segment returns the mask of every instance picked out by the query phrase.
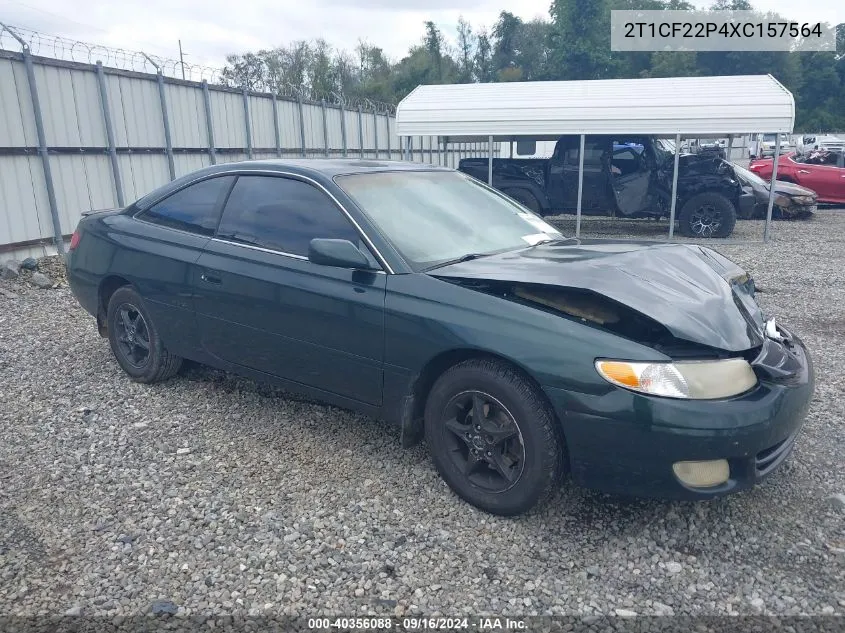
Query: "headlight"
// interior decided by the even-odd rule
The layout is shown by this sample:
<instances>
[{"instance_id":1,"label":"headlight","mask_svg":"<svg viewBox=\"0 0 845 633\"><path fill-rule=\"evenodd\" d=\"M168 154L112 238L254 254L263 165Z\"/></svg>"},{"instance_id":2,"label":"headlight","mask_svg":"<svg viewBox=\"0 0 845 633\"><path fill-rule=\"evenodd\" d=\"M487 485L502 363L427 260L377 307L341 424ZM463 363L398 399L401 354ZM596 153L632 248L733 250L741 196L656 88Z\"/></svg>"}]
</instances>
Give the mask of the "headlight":
<instances>
[{"instance_id":1,"label":"headlight","mask_svg":"<svg viewBox=\"0 0 845 633\"><path fill-rule=\"evenodd\" d=\"M793 196L793 201L798 204L805 205L810 205L815 203L816 201L815 197L808 195L801 196Z\"/></svg>"},{"instance_id":2,"label":"headlight","mask_svg":"<svg viewBox=\"0 0 845 633\"><path fill-rule=\"evenodd\" d=\"M599 374L610 383L631 390L652 395L674 398L691 399L713 399L729 397L745 392L757 384L757 378L748 362L743 359L728 359L713 361L703 361L657 362L651 363L610 360L596 360L595 366Z\"/></svg>"},{"instance_id":3,"label":"headlight","mask_svg":"<svg viewBox=\"0 0 845 633\"><path fill-rule=\"evenodd\" d=\"M774 197L774 204L780 207L788 207L792 205L793 199L785 195L781 194L776 194Z\"/></svg>"}]
</instances>

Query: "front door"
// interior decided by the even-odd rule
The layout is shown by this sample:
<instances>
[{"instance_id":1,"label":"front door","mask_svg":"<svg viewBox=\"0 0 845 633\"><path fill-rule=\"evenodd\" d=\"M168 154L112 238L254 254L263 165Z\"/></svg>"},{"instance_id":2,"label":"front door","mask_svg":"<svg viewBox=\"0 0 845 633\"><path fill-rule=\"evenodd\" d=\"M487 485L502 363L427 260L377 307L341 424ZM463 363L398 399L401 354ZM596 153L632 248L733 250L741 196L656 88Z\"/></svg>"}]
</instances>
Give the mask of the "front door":
<instances>
[{"instance_id":1,"label":"front door","mask_svg":"<svg viewBox=\"0 0 845 633\"><path fill-rule=\"evenodd\" d=\"M618 140L614 139L612 144L613 152L611 163L611 178L615 200L621 216L629 216L647 210L650 205L649 189L651 174L646 158L647 147L638 139L632 140L626 139Z\"/></svg>"},{"instance_id":2,"label":"front door","mask_svg":"<svg viewBox=\"0 0 845 633\"><path fill-rule=\"evenodd\" d=\"M603 136L587 136L585 140L585 149L583 173L582 209L609 211L615 206L609 194L608 166L609 160L609 151L604 147L610 142ZM563 137L556 147L555 155L550 163L550 172L558 174L550 177L550 185L554 182L559 188L556 195L561 202L560 208L572 210L577 209L580 156L580 137L576 136Z\"/></svg>"},{"instance_id":3,"label":"front door","mask_svg":"<svg viewBox=\"0 0 845 633\"><path fill-rule=\"evenodd\" d=\"M309 183L292 177L240 175L226 203L218 230L197 262L194 283L197 318L204 349L220 359L369 404L380 405L383 379L385 274L317 265L307 260L308 245L313 238L349 239L371 258L354 226L323 191Z\"/></svg>"},{"instance_id":4,"label":"front door","mask_svg":"<svg viewBox=\"0 0 845 633\"><path fill-rule=\"evenodd\" d=\"M794 161L793 171L797 183L816 192L820 198L827 200L845 200L845 169L842 165L842 153L831 152L818 155L818 158L806 158L804 162ZM791 156L785 160L793 160Z\"/></svg>"}]
</instances>

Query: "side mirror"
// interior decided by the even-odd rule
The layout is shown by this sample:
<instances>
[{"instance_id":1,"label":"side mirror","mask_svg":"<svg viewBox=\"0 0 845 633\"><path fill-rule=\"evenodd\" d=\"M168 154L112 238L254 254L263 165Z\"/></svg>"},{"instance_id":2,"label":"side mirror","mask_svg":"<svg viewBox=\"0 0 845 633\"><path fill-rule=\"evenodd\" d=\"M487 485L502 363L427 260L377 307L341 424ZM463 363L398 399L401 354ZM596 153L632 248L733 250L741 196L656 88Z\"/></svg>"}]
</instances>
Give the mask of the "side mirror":
<instances>
[{"instance_id":1,"label":"side mirror","mask_svg":"<svg viewBox=\"0 0 845 633\"><path fill-rule=\"evenodd\" d=\"M327 266L368 270L372 270L372 265L365 255L349 240L316 238L311 240L309 246L308 259L313 263Z\"/></svg>"}]
</instances>

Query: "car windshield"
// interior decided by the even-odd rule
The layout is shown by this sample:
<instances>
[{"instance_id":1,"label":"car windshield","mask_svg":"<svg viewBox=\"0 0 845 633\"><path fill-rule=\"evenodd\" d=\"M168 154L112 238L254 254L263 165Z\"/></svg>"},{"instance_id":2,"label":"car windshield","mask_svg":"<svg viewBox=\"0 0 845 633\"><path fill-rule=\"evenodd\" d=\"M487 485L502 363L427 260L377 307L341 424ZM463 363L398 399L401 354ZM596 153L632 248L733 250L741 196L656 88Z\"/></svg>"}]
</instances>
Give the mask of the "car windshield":
<instances>
[{"instance_id":1,"label":"car windshield","mask_svg":"<svg viewBox=\"0 0 845 633\"><path fill-rule=\"evenodd\" d=\"M462 173L450 171L397 171L338 176L334 180L356 203L416 271L426 270L470 256L483 256L526 247L545 241L564 239L562 234L534 213Z\"/></svg>"},{"instance_id":2,"label":"car windshield","mask_svg":"<svg viewBox=\"0 0 845 633\"><path fill-rule=\"evenodd\" d=\"M768 183L755 173L748 170L736 163L731 163L736 173L742 180L764 186L768 188Z\"/></svg>"}]
</instances>

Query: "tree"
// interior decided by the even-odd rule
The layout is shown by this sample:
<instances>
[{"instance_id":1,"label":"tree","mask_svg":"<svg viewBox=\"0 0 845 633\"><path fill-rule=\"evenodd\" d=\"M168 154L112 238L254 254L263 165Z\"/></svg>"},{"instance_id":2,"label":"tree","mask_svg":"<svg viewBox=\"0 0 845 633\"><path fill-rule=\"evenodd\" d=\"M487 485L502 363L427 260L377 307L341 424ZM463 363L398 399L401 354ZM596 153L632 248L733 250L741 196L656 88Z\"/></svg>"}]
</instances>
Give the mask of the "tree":
<instances>
[{"instance_id":1,"label":"tree","mask_svg":"<svg viewBox=\"0 0 845 633\"><path fill-rule=\"evenodd\" d=\"M335 64L333 58L333 48L322 38L315 41L312 46L311 62L308 69L308 80L310 87L316 98L330 97L332 92L336 91L338 87Z\"/></svg>"},{"instance_id":2,"label":"tree","mask_svg":"<svg viewBox=\"0 0 845 633\"><path fill-rule=\"evenodd\" d=\"M770 73L794 93L796 104L796 131L836 130L845 128L845 24L836 25L837 52L694 52L690 51L654 52L610 52L610 20L611 9L693 9L689 0L553 0L550 11L551 21L537 19L526 22L508 11L502 11L491 31L473 28L463 17L457 21L454 47L450 46L435 23L425 21L421 39L396 63L387 58L382 49L361 39L352 54L336 49L324 40L296 41L284 46L228 56L222 79L230 86L289 94L289 86L308 91L315 97L341 95L395 103L420 84L590 78L702 76ZM713 10L754 10L748 0L713 0ZM757 11L760 19L778 20L778 15Z\"/></svg>"},{"instance_id":3,"label":"tree","mask_svg":"<svg viewBox=\"0 0 845 633\"><path fill-rule=\"evenodd\" d=\"M658 51L650 54L649 67L645 76L650 77L683 77L694 76L698 74L697 55L696 51Z\"/></svg>"},{"instance_id":4,"label":"tree","mask_svg":"<svg viewBox=\"0 0 845 633\"><path fill-rule=\"evenodd\" d=\"M268 68L267 89L279 93L284 93L286 85L297 87L307 85L308 71L311 61L311 45L305 41L296 41L288 46L260 52Z\"/></svg>"},{"instance_id":5,"label":"tree","mask_svg":"<svg viewBox=\"0 0 845 633\"><path fill-rule=\"evenodd\" d=\"M805 131L836 130L845 128L845 87L840 76L837 72L835 52L805 52L801 54L801 80L796 91L796 128Z\"/></svg>"},{"instance_id":6,"label":"tree","mask_svg":"<svg viewBox=\"0 0 845 633\"><path fill-rule=\"evenodd\" d=\"M426 21L425 27L424 47L428 54L431 70L429 78L439 82L442 78L443 74L443 57L442 53L443 45L443 38L440 31L432 21Z\"/></svg>"},{"instance_id":7,"label":"tree","mask_svg":"<svg viewBox=\"0 0 845 633\"><path fill-rule=\"evenodd\" d=\"M493 52L492 61L494 69L498 72L518 65L518 57L517 44L522 23L521 19L507 11L502 11L492 31L493 39Z\"/></svg>"},{"instance_id":8,"label":"tree","mask_svg":"<svg viewBox=\"0 0 845 633\"><path fill-rule=\"evenodd\" d=\"M252 53L247 53L243 55L231 54L227 56L227 65L221 73L223 80L227 85L250 90L258 90L263 89L266 78L266 67L261 57Z\"/></svg>"},{"instance_id":9,"label":"tree","mask_svg":"<svg viewBox=\"0 0 845 633\"><path fill-rule=\"evenodd\" d=\"M475 64L474 53L476 45L476 38L473 33L471 25L460 16L458 22L457 29L458 77L458 83L468 83L473 81L475 77Z\"/></svg>"},{"instance_id":10,"label":"tree","mask_svg":"<svg viewBox=\"0 0 845 633\"><path fill-rule=\"evenodd\" d=\"M536 19L521 24L518 34L516 47L518 51L517 62L522 71L523 80L539 80L547 78L549 71L550 49L549 45L552 29L550 22L540 19Z\"/></svg>"},{"instance_id":11,"label":"tree","mask_svg":"<svg viewBox=\"0 0 845 633\"><path fill-rule=\"evenodd\" d=\"M719 11L726 11L724 10L735 11L739 10L746 11L750 11L755 9L748 0L716 0L710 7L710 10Z\"/></svg>"},{"instance_id":12,"label":"tree","mask_svg":"<svg viewBox=\"0 0 845 633\"><path fill-rule=\"evenodd\" d=\"M493 82L495 76L493 64L491 42L486 30L482 29L479 33L477 39L477 45L475 57L475 67L477 80L480 82Z\"/></svg>"},{"instance_id":13,"label":"tree","mask_svg":"<svg viewBox=\"0 0 845 633\"><path fill-rule=\"evenodd\" d=\"M635 51L610 51L612 73L612 77L631 78L655 76L652 71L652 53ZM667 2L663 0L609 0L609 10L662 10L670 8L678 10L683 9L694 9L694 6L682 0L671 0ZM609 22L606 28L610 29Z\"/></svg>"},{"instance_id":14,"label":"tree","mask_svg":"<svg viewBox=\"0 0 845 633\"><path fill-rule=\"evenodd\" d=\"M597 79L612 76L610 48L609 8L606 0L554 0L551 7L552 25L551 42L552 46L550 75L554 78L561 79Z\"/></svg>"}]
</instances>

